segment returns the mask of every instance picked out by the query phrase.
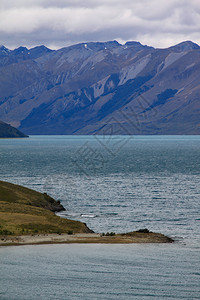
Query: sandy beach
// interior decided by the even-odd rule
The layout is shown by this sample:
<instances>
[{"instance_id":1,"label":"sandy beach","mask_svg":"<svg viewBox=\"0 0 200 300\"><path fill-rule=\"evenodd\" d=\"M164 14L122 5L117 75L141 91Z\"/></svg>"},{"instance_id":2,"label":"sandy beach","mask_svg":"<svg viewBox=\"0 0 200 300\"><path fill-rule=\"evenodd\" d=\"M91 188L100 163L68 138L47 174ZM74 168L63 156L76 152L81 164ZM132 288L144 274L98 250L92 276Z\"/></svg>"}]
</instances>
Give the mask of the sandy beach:
<instances>
[{"instance_id":1,"label":"sandy beach","mask_svg":"<svg viewBox=\"0 0 200 300\"><path fill-rule=\"evenodd\" d=\"M1 236L0 241L0 246L8 246L27 245L48 244L71 243L108 243L112 244L117 243L115 244L140 243L169 243L174 241L160 233L154 233L152 232L147 234L139 233L134 233L136 234L131 236L129 235L125 235L117 234L114 236L103 236L97 233L82 233L70 235L68 234L44 234L32 235L10 236Z\"/></svg>"}]
</instances>

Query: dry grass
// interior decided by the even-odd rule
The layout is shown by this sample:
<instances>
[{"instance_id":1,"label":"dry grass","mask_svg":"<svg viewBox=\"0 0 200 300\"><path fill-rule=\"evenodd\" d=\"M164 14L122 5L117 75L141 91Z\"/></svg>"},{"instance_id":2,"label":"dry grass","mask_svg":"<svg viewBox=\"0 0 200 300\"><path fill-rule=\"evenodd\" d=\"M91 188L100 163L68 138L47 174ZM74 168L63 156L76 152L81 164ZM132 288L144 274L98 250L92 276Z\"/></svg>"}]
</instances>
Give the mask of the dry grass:
<instances>
[{"instance_id":1,"label":"dry grass","mask_svg":"<svg viewBox=\"0 0 200 300\"><path fill-rule=\"evenodd\" d=\"M7 183L3 182L0 182L0 235L19 235L23 234L46 233L66 233L71 232L75 233L82 232L90 232L86 225L80 222L66 219L57 216L47 208L51 207L48 203L49 200L51 205L55 200L48 196L20 186Z\"/></svg>"},{"instance_id":2,"label":"dry grass","mask_svg":"<svg viewBox=\"0 0 200 300\"><path fill-rule=\"evenodd\" d=\"M7 182L0 181L0 202L13 203L17 203L24 204L36 207L40 207L48 209L53 211L55 207L56 208L59 207L59 203L45 193L40 193L30 189L17 185L12 184Z\"/></svg>"},{"instance_id":3,"label":"dry grass","mask_svg":"<svg viewBox=\"0 0 200 300\"><path fill-rule=\"evenodd\" d=\"M150 232L146 229L141 232L133 232L122 234L117 234L111 233L103 236L96 234L89 235L91 232L85 224L80 222L58 217L51 210L52 206L57 202L47 195L39 193L29 189L20 186L7 183L0 181L0 245L34 244L43 243L168 243L173 241L173 240L159 233ZM59 234L59 238L52 237L54 233ZM80 235L80 233L88 233L85 235ZM64 233L68 233L63 238ZM72 232L76 235L71 236ZM50 237L46 237L47 234Z\"/></svg>"}]
</instances>

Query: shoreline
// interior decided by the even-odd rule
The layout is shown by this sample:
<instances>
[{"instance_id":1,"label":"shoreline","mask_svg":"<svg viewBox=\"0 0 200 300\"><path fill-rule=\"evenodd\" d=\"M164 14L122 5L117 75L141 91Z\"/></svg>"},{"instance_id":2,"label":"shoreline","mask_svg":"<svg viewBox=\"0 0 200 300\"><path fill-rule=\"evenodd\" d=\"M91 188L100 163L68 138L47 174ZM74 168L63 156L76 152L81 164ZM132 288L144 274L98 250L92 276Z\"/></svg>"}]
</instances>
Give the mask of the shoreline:
<instances>
[{"instance_id":1,"label":"shoreline","mask_svg":"<svg viewBox=\"0 0 200 300\"><path fill-rule=\"evenodd\" d=\"M147 233L142 233L135 232L128 234L117 234L114 236L102 236L102 234L94 233L79 233L71 235L69 234L42 234L32 235L10 236L0 236L0 246L10 246L31 245L54 244L71 244L75 243L86 244L129 244L133 243L138 244L145 243L173 243L174 241L173 239L166 236L160 233L155 233L151 232Z\"/></svg>"},{"instance_id":2,"label":"shoreline","mask_svg":"<svg viewBox=\"0 0 200 300\"><path fill-rule=\"evenodd\" d=\"M120 233L116 234L112 232L104 234L93 232L86 224L82 222L64 218L55 214L55 212L59 212L65 210L59 201L57 201L45 193L40 193L31 189L26 188L22 186L0 181L0 202L1 206L0 213L0 246L10 246L27 245L48 244L71 243L85 243L90 244L94 243L107 244L119 244L142 243L171 243L175 240L160 233L151 232L146 228L135 231L124 233Z\"/></svg>"}]
</instances>

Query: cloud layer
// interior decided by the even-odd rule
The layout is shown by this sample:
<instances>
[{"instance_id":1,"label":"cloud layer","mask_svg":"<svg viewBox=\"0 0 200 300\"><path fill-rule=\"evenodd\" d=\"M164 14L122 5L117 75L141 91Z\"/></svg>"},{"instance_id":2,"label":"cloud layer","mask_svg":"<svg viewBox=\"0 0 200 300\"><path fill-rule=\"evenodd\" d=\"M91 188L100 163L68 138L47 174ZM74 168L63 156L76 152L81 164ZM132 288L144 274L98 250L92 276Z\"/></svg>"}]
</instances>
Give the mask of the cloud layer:
<instances>
[{"instance_id":1,"label":"cloud layer","mask_svg":"<svg viewBox=\"0 0 200 300\"><path fill-rule=\"evenodd\" d=\"M79 0L15 0L1 0L0 5L0 43L8 47L13 48L22 45L29 47L43 44L52 48L58 48L79 42L90 41L104 41L116 39L122 43L128 40L136 40L155 47L167 47L185 40L191 40L199 44L200 42L200 1L198 0L125 0L85 0L84 2Z\"/></svg>"}]
</instances>

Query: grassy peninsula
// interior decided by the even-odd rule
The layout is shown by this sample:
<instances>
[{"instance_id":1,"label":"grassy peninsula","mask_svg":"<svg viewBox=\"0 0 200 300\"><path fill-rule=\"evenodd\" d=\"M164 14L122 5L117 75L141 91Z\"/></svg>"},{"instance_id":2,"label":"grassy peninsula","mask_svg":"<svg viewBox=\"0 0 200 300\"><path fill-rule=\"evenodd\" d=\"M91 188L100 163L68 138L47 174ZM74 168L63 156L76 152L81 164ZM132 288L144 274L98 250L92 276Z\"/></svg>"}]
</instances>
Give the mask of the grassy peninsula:
<instances>
[{"instance_id":1,"label":"grassy peninsula","mask_svg":"<svg viewBox=\"0 0 200 300\"><path fill-rule=\"evenodd\" d=\"M55 215L54 212L64 210L64 208L59 201L56 201L45 193L40 193L24 187L1 181L0 182L0 235L25 235L29 234L60 233L64 233L91 232L85 224L80 222L61 218Z\"/></svg>"},{"instance_id":2,"label":"grassy peninsula","mask_svg":"<svg viewBox=\"0 0 200 300\"><path fill-rule=\"evenodd\" d=\"M85 223L62 218L54 214L54 212L64 210L64 207L57 201L45 193L40 193L24 187L6 182L0 181L0 246L15 245L41 244L60 243L170 243L174 241L172 239L160 233L151 232L147 229L120 234L110 233L105 234L95 233L87 227Z\"/></svg>"}]
</instances>

